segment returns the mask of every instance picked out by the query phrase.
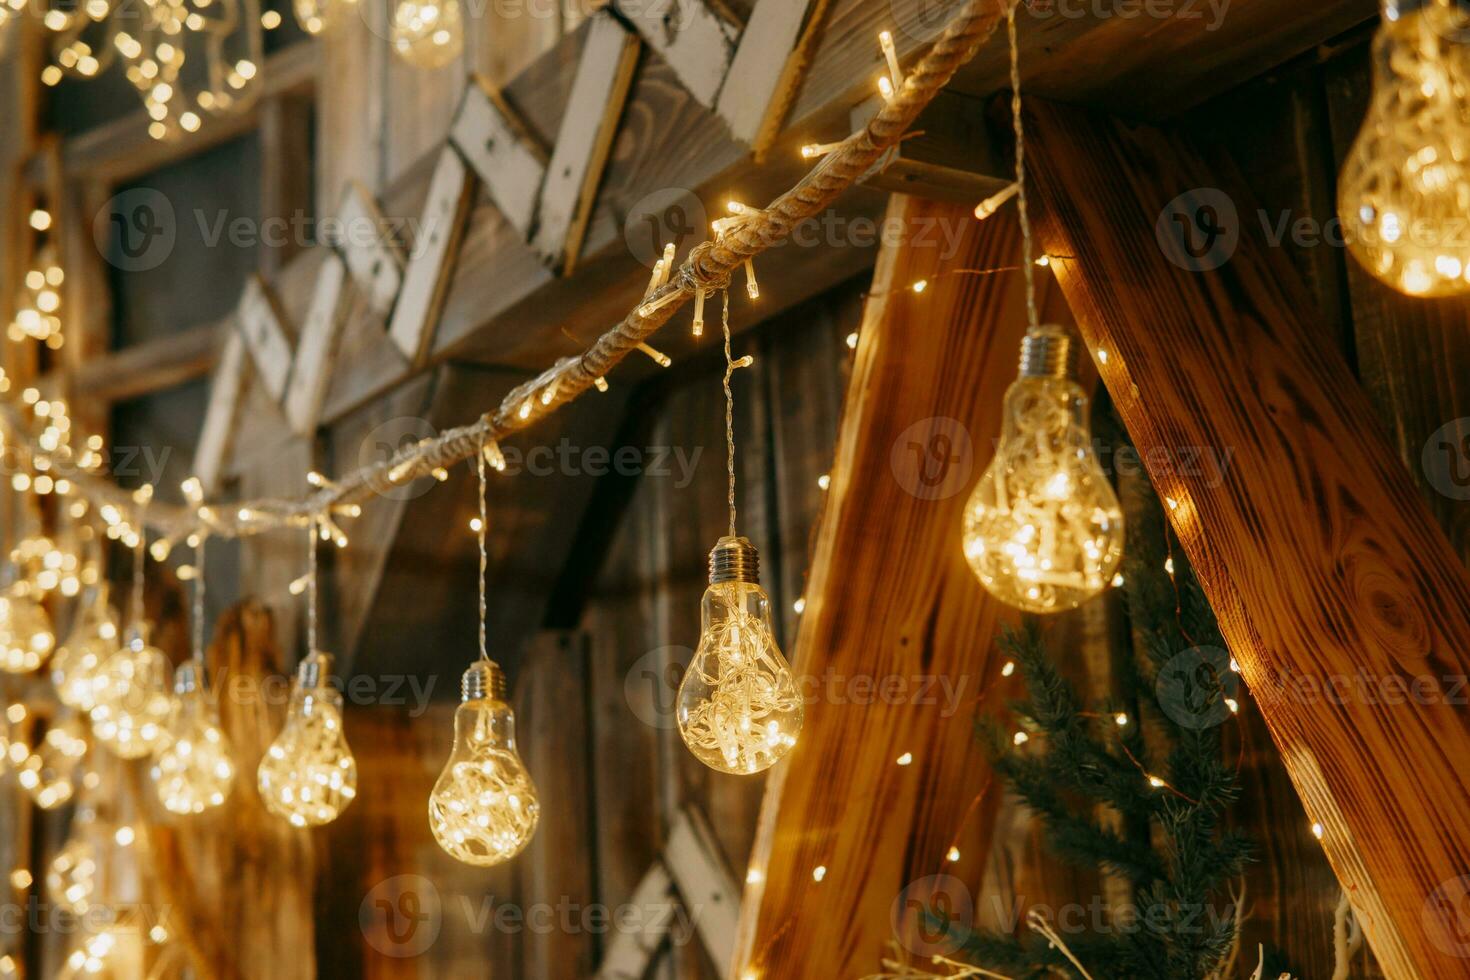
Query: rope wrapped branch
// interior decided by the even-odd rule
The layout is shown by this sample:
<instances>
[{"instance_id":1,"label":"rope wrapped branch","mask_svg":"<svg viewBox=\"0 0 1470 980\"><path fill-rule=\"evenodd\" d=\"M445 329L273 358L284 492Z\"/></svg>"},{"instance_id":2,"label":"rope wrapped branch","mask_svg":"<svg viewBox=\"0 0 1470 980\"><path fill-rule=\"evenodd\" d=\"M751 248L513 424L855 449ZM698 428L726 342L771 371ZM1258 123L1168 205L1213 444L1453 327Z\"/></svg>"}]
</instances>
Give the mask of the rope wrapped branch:
<instances>
[{"instance_id":1,"label":"rope wrapped branch","mask_svg":"<svg viewBox=\"0 0 1470 980\"><path fill-rule=\"evenodd\" d=\"M582 394L671 319L692 297L727 287L738 267L787 239L799 224L820 214L900 141L923 109L991 36L1011 6L1009 0L967 0L934 44L867 125L838 144L799 183L763 209L745 208L715 239L696 246L673 276L579 356L560 360L552 369L512 390L495 409L468 425L452 429L399 451L392 458L354 472L298 500L262 499L205 509L202 515L193 509L155 502L146 513L147 524L169 540L183 540L195 534L236 537L287 527L305 527L315 515L330 514L465 459L505 437L528 428ZM55 459L52 467L90 498L131 513L131 495L99 476ZM5 405L4 422L12 433L29 432L13 405Z\"/></svg>"}]
</instances>

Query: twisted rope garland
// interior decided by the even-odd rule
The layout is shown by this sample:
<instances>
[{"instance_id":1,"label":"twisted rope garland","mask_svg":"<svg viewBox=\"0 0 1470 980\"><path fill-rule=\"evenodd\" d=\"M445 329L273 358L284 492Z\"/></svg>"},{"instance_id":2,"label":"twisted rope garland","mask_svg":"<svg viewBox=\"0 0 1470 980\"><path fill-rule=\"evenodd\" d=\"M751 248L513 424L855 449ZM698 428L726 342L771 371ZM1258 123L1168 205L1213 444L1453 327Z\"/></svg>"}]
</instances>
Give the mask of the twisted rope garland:
<instances>
[{"instance_id":1,"label":"twisted rope garland","mask_svg":"<svg viewBox=\"0 0 1470 980\"><path fill-rule=\"evenodd\" d=\"M922 110L992 35L1014 0L967 0L935 43L870 122L821 160L800 182L763 209L751 209L733 219L723 234L694 248L672 278L645 300L647 316L635 309L580 356L563 359L545 373L513 389L496 408L469 425L454 428L400 451L388 460L354 472L299 500L263 499L212 508L207 519L189 508L153 503L146 512L146 524L170 540L182 540L193 534L238 537L286 527L304 527L316 516L365 500L480 452L485 445L525 429L582 394L673 317L696 294L722 288L744 262L784 241L801 222L816 216L861 177L902 138ZM52 472L69 479L85 497L132 514L135 507L131 494L106 479L53 457ZM29 427L13 403L0 405L0 421L10 433L29 435ZM537 398L553 384L549 400Z\"/></svg>"}]
</instances>

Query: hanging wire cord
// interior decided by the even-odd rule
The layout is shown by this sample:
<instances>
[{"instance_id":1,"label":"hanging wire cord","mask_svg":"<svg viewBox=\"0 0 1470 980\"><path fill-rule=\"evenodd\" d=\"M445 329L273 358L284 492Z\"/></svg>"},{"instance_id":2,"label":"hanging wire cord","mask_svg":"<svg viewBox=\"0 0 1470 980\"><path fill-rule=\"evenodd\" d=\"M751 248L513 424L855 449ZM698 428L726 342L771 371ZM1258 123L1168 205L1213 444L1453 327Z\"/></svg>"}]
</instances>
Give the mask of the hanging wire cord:
<instances>
[{"instance_id":1,"label":"hanging wire cord","mask_svg":"<svg viewBox=\"0 0 1470 980\"><path fill-rule=\"evenodd\" d=\"M737 531L735 442L733 425L734 405L732 378L737 366L732 357L731 334L729 315L729 294L727 289L722 292L723 298L722 322L724 355L726 364L723 380L723 387L726 403L725 418L727 453L729 536L735 538Z\"/></svg>"},{"instance_id":2,"label":"hanging wire cord","mask_svg":"<svg viewBox=\"0 0 1470 980\"><path fill-rule=\"evenodd\" d=\"M312 523L335 507L367 499L471 456L486 443L527 428L585 392L673 317L698 292L721 288L744 262L784 242L799 224L820 214L842 193L859 180L888 149L902 140L918 115L992 35L1014 0L967 0L893 96L863 128L846 138L796 185L763 209L748 209L715 241L696 246L670 281L639 305L658 307L644 316L635 309L579 356L564 358L538 377L516 388L481 419L399 451L390 459L356 471L301 500L267 499L242 502L234 512L213 511L208 522L193 510L159 505L149 512L149 522L170 541L207 530L221 537L237 537ZM38 454L51 458L54 475L67 477L82 494L97 503L125 504L127 494L106 478L72 465L67 459L37 449ZM19 438L34 440L18 407L9 401L0 403L0 423ZM550 387L551 398L535 398Z\"/></svg>"},{"instance_id":3,"label":"hanging wire cord","mask_svg":"<svg viewBox=\"0 0 1470 980\"><path fill-rule=\"evenodd\" d=\"M318 614L317 610L318 584L318 519L314 514L307 524L308 544L307 602L308 643L307 648L308 655L315 654L318 649L317 644Z\"/></svg>"},{"instance_id":4,"label":"hanging wire cord","mask_svg":"<svg viewBox=\"0 0 1470 980\"><path fill-rule=\"evenodd\" d=\"M1007 15L1007 33L1010 63L1011 103L1015 141L1015 166L1018 216L1022 235L1023 259L1022 263L1029 328L1035 329L1039 326L1033 262L1034 243L1028 210L1025 170L1025 146L1016 17L1018 2L1011 6Z\"/></svg>"},{"instance_id":5,"label":"hanging wire cord","mask_svg":"<svg viewBox=\"0 0 1470 980\"><path fill-rule=\"evenodd\" d=\"M487 570L487 524L485 456L486 445L482 443L480 450L475 453L476 467L478 482L478 498L479 524L477 534L479 563L478 578L478 641L481 661L489 661L487 643L487 586L486 582Z\"/></svg>"},{"instance_id":6,"label":"hanging wire cord","mask_svg":"<svg viewBox=\"0 0 1470 980\"><path fill-rule=\"evenodd\" d=\"M192 597L192 634L193 658L201 671L201 678L205 658L204 653L205 574L204 573L206 535L200 533L195 551L195 568Z\"/></svg>"}]
</instances>

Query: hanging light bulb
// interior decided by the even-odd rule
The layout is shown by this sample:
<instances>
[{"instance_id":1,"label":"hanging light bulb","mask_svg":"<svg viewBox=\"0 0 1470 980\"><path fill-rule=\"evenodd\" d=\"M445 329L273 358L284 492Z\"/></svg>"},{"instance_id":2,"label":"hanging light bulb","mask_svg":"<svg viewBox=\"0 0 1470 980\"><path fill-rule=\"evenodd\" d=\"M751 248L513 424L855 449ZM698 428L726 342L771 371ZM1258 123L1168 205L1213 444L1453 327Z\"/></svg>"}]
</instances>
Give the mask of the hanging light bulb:
<instances>
[{"instance_id":1,"label":"hanging light bulb","mask_svg":"<svg viewBox=\"0 0 1470 980\"><path fill-rule=\"evenodd\" d=\"M55 642L49 615L36 597L12 592L0 597L0 670L10 673L28 673L37 669L51 655Z\"/></svg>"},{"instance_id":2,"label":"hanging light bulb","mask_svg":"<svg viewBox=\"0 0 1470 980\"><path fill-rule=\"evenodd\" d=\"M224 803L232 788L235 770L230 744L221 727L215 705L205 688L200 662L196 659L182 664L175 674L175 696L173 710L166 724L150 773L159 799L166 809L176 814L197 814Z\"/></svg>"},{"instance_id":3,"label":"hanging light bulb","mask_svg":"<svg viewBox=\"0 0 1470 980\"><path fill-rule=\"evenodd\" d=\"M233 785L235 766L229 741L222 730L216 705L205 685L204 616L205 582L205 535L196 538L192 612L192 656L175 674L175 702L160 748L150 772L159 799L167 810L181 814L196 814L224 803Z\"/></svg>"},{"instance_id":4,"label":"hanging light bulb","mask_svg":"<svg viewBox=\"0 0 1470 980\"><path fill-rule=\"evenodd\" d=\"M463 48L462 12L459 0L399 0L394 9L391 30L393 48L405 62L418 68L435 69L444 67L459 57Z\"/></svg>"},{"instance_id":5,"label":"hanging light bulb","mask_svg":"<svg viewBox=\"0 0 1470 980\"><path fill-rule=\"evenodd\" d=\"M1339 214L1349 250L1376 278L1398 291L1415 296L1450 296L1470 292L1470 242L1462 231L1464 216L1470 212L1470 39L1470 14L1460 0L1384 0L1383 22L1374 43L1374 92L1369 112L1344 165L1339 184Z\"/></svg>"},{"instance_id":6,"label":"hanging light bulb","mask_svg":"<svg viewBox=\"0 0 1470 980\"><path fill-rule=\"evenodd\" d=\"M468 669L462 677L462 702L455 712L455 745L430 795L428 807L431 832L441 847L457 860L479 867L504 863L521 852L533 836L540 817L536 789L516 749L514 713L505 700L505 677L498 665L484 659Z\"/></svg>"},{"instance_id":7,"label":"hanging light bulb","mask_svg":"<svg viewBox=\"0 0 1470 980\"><path fill-rule=\"evenodd\" d=\"M173 698L170 692L171 664L164 652L146 642L143 625L139 624L130 629L126 642L103 663L100 678L94 692L95 702L89 712L94 736L105 746L124 759L141 758L155 751L161 744L166 724L173 709Z\"/></svg>"},{"instance_id":8,"label":"hanging light bulb","mask_svg":"<svg viewBox=\"0 0 1470 980\"><path fill-rule=\"evenodd\" d=\"M356 796L357 767L343 731L341 694L328 683L331 655L314 651L301 662L291 694L285 726L262 758L257 773L259 793L268 810L298 827L320 826L335 820Z\"/></svg>"},{"instance_id":9,"label":"hanging light bulb","mask_svg":"<svg viewBox=\"0 0 1470 980\"><path fill-rule=\"evenodd\" d=\"M694 656L678 691L676 720L685 743L700 761L717 770L739 774L757 773L773 765L794 746L803 724L804 706L788 663L775 643L769 598L759 584L757 550L743 537L725 536L710 553L710 584L701 603L702 632Z\"/></svg>"},{"instance_id":10,"label":"hanging light bulb","mask_svg":"<svg viewBox=\"0 0 1470 980\"><path fill-rule=\"evenodd\" d=\"M42 810L51 810L71 800L75 790L74 776L88 748L84 727L76 716L68 716L64 721L49 728L37 747L18 767L17 780Z\"/></svg>"},{"instance_id":11,"label":"hanging light bulb","mask_svg":"<svg viewBox=\"0 0 1470 980\"><path fill-rule=\"evenodd\" d=\"M116 649L118 632L109 608L107 587L104 581L94 586L91 598L65 642L57 650L50 663L52 683L62 704L89 713L95 705L97 689L101 684L101 666Z\"/></svg>"},{"instance_id":12,"label":"hanging light bulb","mask_svg":"<svg viewBox=\"0 0 1470 980\"><path fill-rule=\"evenodd\" d=\"M475 525L479 551L479 659L462 677L462 702L455 714L455 739L453 749L429 797L428 808L430 828L437 842L451 856L469 865L490 866L508 861L523 850L536 830L540 812L536 789L516 749L514 713L505 700L506 684L504 672L488 657L486 619L487 518L486 503L486 442L474 456L478 480L479 518Z\"/></svg>"},{"instance_id":13,"label":"hanging light bulb","mask_svg":"<svg viewBox=\"0 0 1470 980\"><path fill-rule=\"evenodd\" d=\"M68 839L49 864L45 879L46 889L51 903L62 910L77 915L85 915L96 890L97 865L96 852L92 837L97 831L97 816L92 808L85 806L80 808L72 822Z\"/></svg>"},{"instance_id":14,"label":"hanging light bulb","mask_svg":"<svg viewBox=\"0 0 1470 980\"><path fill-rule=\"evenodd\" d=\"M1071 339L1061 327L1047 325L1028 331L1022 347L1020 378L1005 392L1002 435L993 459L970 498L965 511L963 542L966 558L986 589L1005 603L1029 612L1048 613L1075 608L1107 587L1122 557L1123 519L1118 500L1094 454L1086 416L1087 398L1071 373Z\"/></svg>"}]
</instances>

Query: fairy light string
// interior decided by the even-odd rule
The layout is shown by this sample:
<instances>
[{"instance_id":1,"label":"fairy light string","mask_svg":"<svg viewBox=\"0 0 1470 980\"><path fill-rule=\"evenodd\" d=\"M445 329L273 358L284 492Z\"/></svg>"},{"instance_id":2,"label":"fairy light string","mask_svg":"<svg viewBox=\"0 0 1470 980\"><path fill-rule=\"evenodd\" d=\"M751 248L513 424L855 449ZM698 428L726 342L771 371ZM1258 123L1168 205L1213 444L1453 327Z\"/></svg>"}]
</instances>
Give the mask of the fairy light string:
<instances>
[{"instance_id":1,"label":"fairy light string","mask_svg":"<svg viewBox=\"0 0 1470 980\"><path fill-rule=\"evenodd\" d=\"M478 577L478 641L481 661L489 661L487 643L487 568L488 560L487 549L486 456L491 446L488 442L482 444L481 450L475 454L478 490L478 502L479 522L477 528L478 558L479 562Z\"/></svg>"},{"instance_id":2,"label":"fairy light string","mask_svg":"<svg viewBox=\"0 0 1470 980\"><path fill-rule=\"evenodd\" d=\"M306 589L307 595L307 651L308 655L315 654L318 649L317 643L318 619L317 607L318 589L318 533L319 518L314 514L310 519L307 526L308 546L308 565Z\"/></svg>"},{"instance_id":3,"label":"fairy light string","mask_svg":"<svg viewBox=\"0 0 1470 980\"><path fill-rule=\"evenodd\" d=\"M734 405L732 378L737 365L732 356L732 345L729 315L729 302L728 289L723 294L723 314L722 318L723 348L726 365L723 377L723 387L726 403L725 421L726 429L728 487L727 499L729 514L729 536L736 537L737 529L735 448L733 427Z\"/></svg>"},{"instance_id":4,"label":"fairy light string","mask_svg":"<svg viewBox=\"0 0 1470 980\"><path fill-rule=\"evenodd\" d=\"M204 572L206 535L199 534L195 548L195 565L192 598L192 632L193 658L199 669L199 675L202 679L205 660L204 653L205 576Z\"/></svg>"}]
</instances>

